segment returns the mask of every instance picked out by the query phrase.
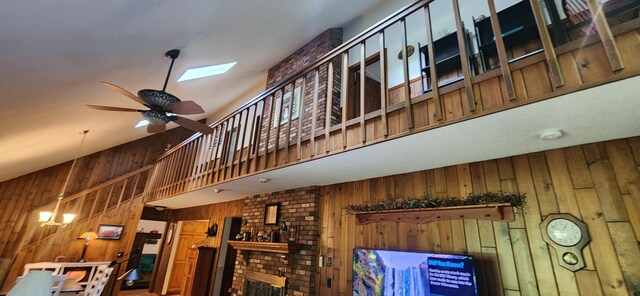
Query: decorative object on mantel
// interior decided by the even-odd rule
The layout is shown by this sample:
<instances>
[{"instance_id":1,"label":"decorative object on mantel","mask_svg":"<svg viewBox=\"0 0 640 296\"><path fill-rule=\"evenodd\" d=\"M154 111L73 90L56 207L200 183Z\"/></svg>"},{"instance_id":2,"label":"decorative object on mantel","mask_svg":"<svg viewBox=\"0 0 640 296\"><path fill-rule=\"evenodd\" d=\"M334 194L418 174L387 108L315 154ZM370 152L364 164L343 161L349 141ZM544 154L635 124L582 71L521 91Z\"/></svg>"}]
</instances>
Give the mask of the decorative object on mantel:
<instances>
[{"instance_id":1,"label":"decorative object on mantel","mask_svg":"<svg viewBox=\"0 0 640 296\"><path fill-rule=\"evenodd\" d=\"M80 132L82 139L80 143L76 152L75 157L68 172L60 193L57 199L53 212L45 211L39 211L39 222L41 222L41 227L47 226L48 227L60 225L63 227L65 227L75 219L76 214L70 213L63 213L63 222L56 222L57 214L66 190L68 184L76 164L81 151L81 149L86 138L86 136L89 130L85 130Z\"/></svg>"},{"instance_id":2,"label":"decorative object on mantel","mask_svg":"<svg viewBox=\"0 0 640 296\"><path fill-rule=\"evenodd\" d=\"M425 197L416 199L388 200L367 204L347 206L347 213L356 215L357 224L362 224L386 221L398 221L412 223L425 223L439 220L462 219L477 219L499 221L514 221L513 207L522 208L525 202L525 194L499 193L485 193L476 195L470 195L466 198L456 198L450 197L446 198L438 197L433 198Z\"/></svg>"},{"instance_id":3,"label":"decorative object on mantel","mask_svg":"<svg viewBox=\"0 0 640 296\"><path fill-rule=\"evenodd\" d=\"M207 237L215 237L217 235L218 229L218 224L216 223L214 223L210 226L209 226L205 234L206 234Z\"/></svg>"}]
</instances>

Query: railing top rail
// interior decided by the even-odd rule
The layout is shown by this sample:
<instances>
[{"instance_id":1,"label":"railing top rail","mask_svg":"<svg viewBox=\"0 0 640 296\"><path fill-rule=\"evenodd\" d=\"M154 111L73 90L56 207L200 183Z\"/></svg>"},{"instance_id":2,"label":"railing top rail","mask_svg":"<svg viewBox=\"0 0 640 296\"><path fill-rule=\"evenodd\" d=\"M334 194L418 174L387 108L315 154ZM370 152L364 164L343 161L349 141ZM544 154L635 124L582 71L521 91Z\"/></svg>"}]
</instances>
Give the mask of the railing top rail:
<instances>
[{"instance_id":1,"label":"railing top rail","mask_svg":"<svg viewBox=\"0 0 640 296\"><path fill-rule=\"evenodd\" d=\"M67 203L86 195L87 193L98 190L135 175L150 169L155 165L151 164L131 172L108 181L76 193L68 197L65 197L62 201L63 203ZM52 202L34 209L33 211L37 211L44 208L49 207L56 203L55 201Z\"/></svg>"},{"instance_id":2,"label":"railing top rail","mask_svg":"<svg viewBox=\"0 0 640 296\"><path fill-rule=\"evenodd\" d=\"M277 85L270 88L245 103L239 107L233 112L208 125L212 127L216 126L234 116L248 107L273 94L277 91L308 73L314 70L335 57L349 48L357 44L382 31L403 18L428 4L434 0L421 0L411 4L407 5L358 34L326 54L315 62L307 67L295 73L288 78ZM196 133L185 140L167 151L157 158L162 159L170 155L175 151L186 144L201 136L201 133Z\"/></svg>"}]
</instances>

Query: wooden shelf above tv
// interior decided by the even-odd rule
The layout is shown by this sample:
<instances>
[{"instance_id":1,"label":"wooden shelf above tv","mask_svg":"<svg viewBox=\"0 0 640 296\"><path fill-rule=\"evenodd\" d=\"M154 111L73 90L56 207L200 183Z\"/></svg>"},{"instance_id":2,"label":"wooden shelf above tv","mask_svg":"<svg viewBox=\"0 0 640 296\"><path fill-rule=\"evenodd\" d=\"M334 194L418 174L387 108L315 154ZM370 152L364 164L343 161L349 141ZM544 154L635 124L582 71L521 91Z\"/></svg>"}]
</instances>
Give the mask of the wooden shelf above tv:
<instances>
[{"instance_id":1,"label":"wooden shelf above tv","mask_svg":"<svg viewBox=\"0 0 640 296\"><path fill-rule=\"evenodd\" d=\"M513 208L511 204L491 204L487 205L479 205L450 207L434 208L390 210L384 211L355 213L356 223L360 225L365 224L379 222L395 222L418 223L425 223L442 220L465 219L492 220L491 221L511 222L515 220Z\"/></svg>"}]
</instances>

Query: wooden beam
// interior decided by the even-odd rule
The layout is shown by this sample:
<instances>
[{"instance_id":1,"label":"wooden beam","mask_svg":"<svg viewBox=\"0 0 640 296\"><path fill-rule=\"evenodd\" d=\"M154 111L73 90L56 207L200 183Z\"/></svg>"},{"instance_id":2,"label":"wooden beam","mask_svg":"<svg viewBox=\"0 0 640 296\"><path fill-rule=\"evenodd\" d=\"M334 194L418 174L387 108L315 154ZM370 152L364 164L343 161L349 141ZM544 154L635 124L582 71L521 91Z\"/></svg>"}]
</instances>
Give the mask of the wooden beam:
<instances>
[{"instance_id":1,"label":"wooden beam","mask_svg":"<svg viewBox=\"0 0 640 296\"><path fill-rule=\"evenodd\" d=\"M618 48L610 28L607 22L601 5L595 0L587 0L592 19L595 25L611 67L614 72L624 69Z\"/></svg>"},{"instance_id":2,"label":"wooden beam","mask_svg":"<svg viewBox=\"0 0 640 296\"><path fill-rule=\"evenodd\" d=\"M301 159L302 150L301 146L301 142L303 130L303 119L305 108L304 109L306 98L306 84L307 84L306 80L307 75L302 76L302 84L300 92L301 92L300 97L300 102L298 106L298 114L299 112L298 121L297 141L296 146L297 147L296 154L297 160ZM315 122L315 111L317 108L317 103L313 101L312 110L313 108L312 115L312 126ZM315 127L312 127L311 130L312 135L314 135L315 135ZM295 96L295 92L292 101Z\"/></svg>"},{"instance_id":3,"label":"wooden beam","mask_svg":"<svg viewBox=\"0 0 640 296\"><path fill-rule=\"evenodd\" d=\"M431 90L433 95L433 99L435 108L435 115L437 122L443 119L442 105L440 96L439 91L437 75L435 59L435 53L433 45L433 39L432 35L430 11L429 7L425 7L425 19L427 38L427 51L429 56L429 60L431 81ZM420 49L419 50L419 54L421 54ZM422 80L422 73L420 78Z\"/></svg>"},{"instance_id":4,"label":"wooden beam","mask_svg":"<svg viewBox=\"0 0 640 296\"><path fill-rule=\"evenodd\" d=\"M403 87L405 96L404 101L407 125L408 129L413 129L414 125L413 122L413 118L411 100L411 96L409 82L410 84L409 71L407 52L407 48L406 19L403 18L401 21L402 27L402 56L403 66L404 82Z\"/></svg>"},{"instance_id":5,"label":"wooden beam","mask_svg":"<svg viewBox=\"0 0 640 296\"><path fill-rule=\"evenodd\" d=\"M273 113L274 111L274 107L276 100L276 96L275 98L276 93L274 93L271 97L270 105L268 115L269 113L269 120L265 123L267 123L266 129L267 127L267 132L265 142L265 151L263 155L265 159L264 162L264 169L268 169L269 151L269 147L270 135L272 127L272 123L274 119Z\"/></svg>"},{"instance_id":6,"label":"wooden beam","mask_svg":"<svg viewBox=\"0 0 640 296\"><path fill-rule=\"evenodd\" d=\"M381 90L380 88L381 96L380 98L381 102L381 110L382 132L384 137L388 137L388 127L387 114L386 110L388 102L387 101L387 77L386 73L387 69L386 64L386 51L385 42L384 31L379 32L380 64L380 80Z\"/></svg>"},{"instance_id":7,"label":"wooden beam","mask_svg":"<svg viewBox=\"0 0 640 296\"><path fill-rule=\"evenodd\" d=\"M364 143L366 142L366 138L365 115L365 106L366 72L366 42L362 42L360 45L360 95L359 99L360 101L360 126L361 142Z\"/></svg>"},{"instance_id":8,"label":"wooden beam","mask_svg":"<svg viewBox=\"0 0 640 296\"><path fill-rule=\"evenodd\" d=\"M531 5L536 22L538 30L542 43L542 44L549 69L553 86L556 88L565 85L564 78L556 56L555 49L553 45L544 20L542 12L538 0L530 0Z\"/></svg>"},{"instance_id":9,"label":"wooden beam","mask_svg":"<svg viewBox=\"0 0 640 296\"><path fill-rule=\"evenodd\" d=\"M329 153L330 149L329 143L330 139L330 132L332 115L333 93L333 62L334 61L330 60L327 65L328 78L325 103L326 107L325 118L325 122L324 135L325 139L324 141L325 153ZM314 91L314 101L317 101L317 98L319 90L319 68L315 70ZM314 137L311 137L312 144L315 144Z\"/></svg>"},{"instance_id":10,"label":"wooden beam","mask_svg":"<svg viewBox=\"0 0 640 296\"><path fill-rule=\"evenodd\" d=\"M457 38L459 46L460 52L461 63L464 77L465 90L467 99L467 103L470 111L475 111L476 107L475 102L471 80L471 73L469 69L469 62L465 34L465 30L461 18L459 8L459 4L458 0L453 0L454 9L454 13L457 31Z\"/></svg>"},{"instance_id":11,"label":"wooden beam","mask_svg":"<svg viewBox=\"0 0 640 296\"><path fill-rule=\"evenodd\" d=\"M489 7L490 13L490 19L492 26L495 39L495 43L498 56L503 77L505 84L505 89L507 96L509 100L516 100L516 95L512 77L509 65L509 62L507 58L503 39L502 38L502 32L500 27L498 18L495 6L494 0L488 0Z\"/></svg>"},{"instance_id":12,"label":"wooden beam","mask_svg":"<svg viewBox=\"0 0 640 296\"><path fill-rule=\"evenodd\" d=\"M343 149L346 148L347 143L346 130L347 113L347 109L348 102L347 104L349 86L348 85L349 80L348 78L349 74L348 55L348 50L342 54L343 59L342 60L342 84L341 82L342 89L341 93L342 107L342 120L341 127L342 139L342 143Z\"/></svg>"},{"instance_id":13,"label":"wooden beam","mask_svg":"<svg viewBox=\"0 0 640 296\"><path fill-rule=\"evenodd\" d=\"M311 128L309 132L311 138L310 138L309 142L311 146L309 149L309 155L312 157L316 155L316 129L318 113L318 88L320 84L320 70L317 68L314 74L313 85L313 106L311 106ZM331 117L331 114L324 113L326 114L323 116Z\"/></svg>"}]
</instances>

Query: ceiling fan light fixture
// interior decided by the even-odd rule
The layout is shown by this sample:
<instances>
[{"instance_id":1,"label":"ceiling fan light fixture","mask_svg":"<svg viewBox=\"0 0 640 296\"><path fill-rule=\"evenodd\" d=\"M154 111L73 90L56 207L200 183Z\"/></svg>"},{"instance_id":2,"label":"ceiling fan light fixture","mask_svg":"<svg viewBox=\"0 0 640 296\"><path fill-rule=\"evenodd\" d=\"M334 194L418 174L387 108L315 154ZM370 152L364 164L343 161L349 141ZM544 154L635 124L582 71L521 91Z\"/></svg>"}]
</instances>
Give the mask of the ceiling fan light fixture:
<instances>
[{"instance_id":1,"label":"ceiling fan light fixture","mask_svg":"<svg viewBox=\"0 0 640 296\"><path fill-rule=\"evenodd\" d=\"M145 127L146 126L150 123L149 120L145 119L143 119L139 121L135 126L135 128Z\"/></svg>"},{"instance_id":2,"label":"ceiling fan light fixture","mask_svg":"<svg viewBox=\"0 0 640 296\"><path fill-rule=\"evenodd\" d=\"M181 75L177 81L179 82L202 78L222 74L226 73L230 69L238 62L232 62L223 64L208 66L193 68L188 69L185 73Z\"/></svg>"}]
</instances>

